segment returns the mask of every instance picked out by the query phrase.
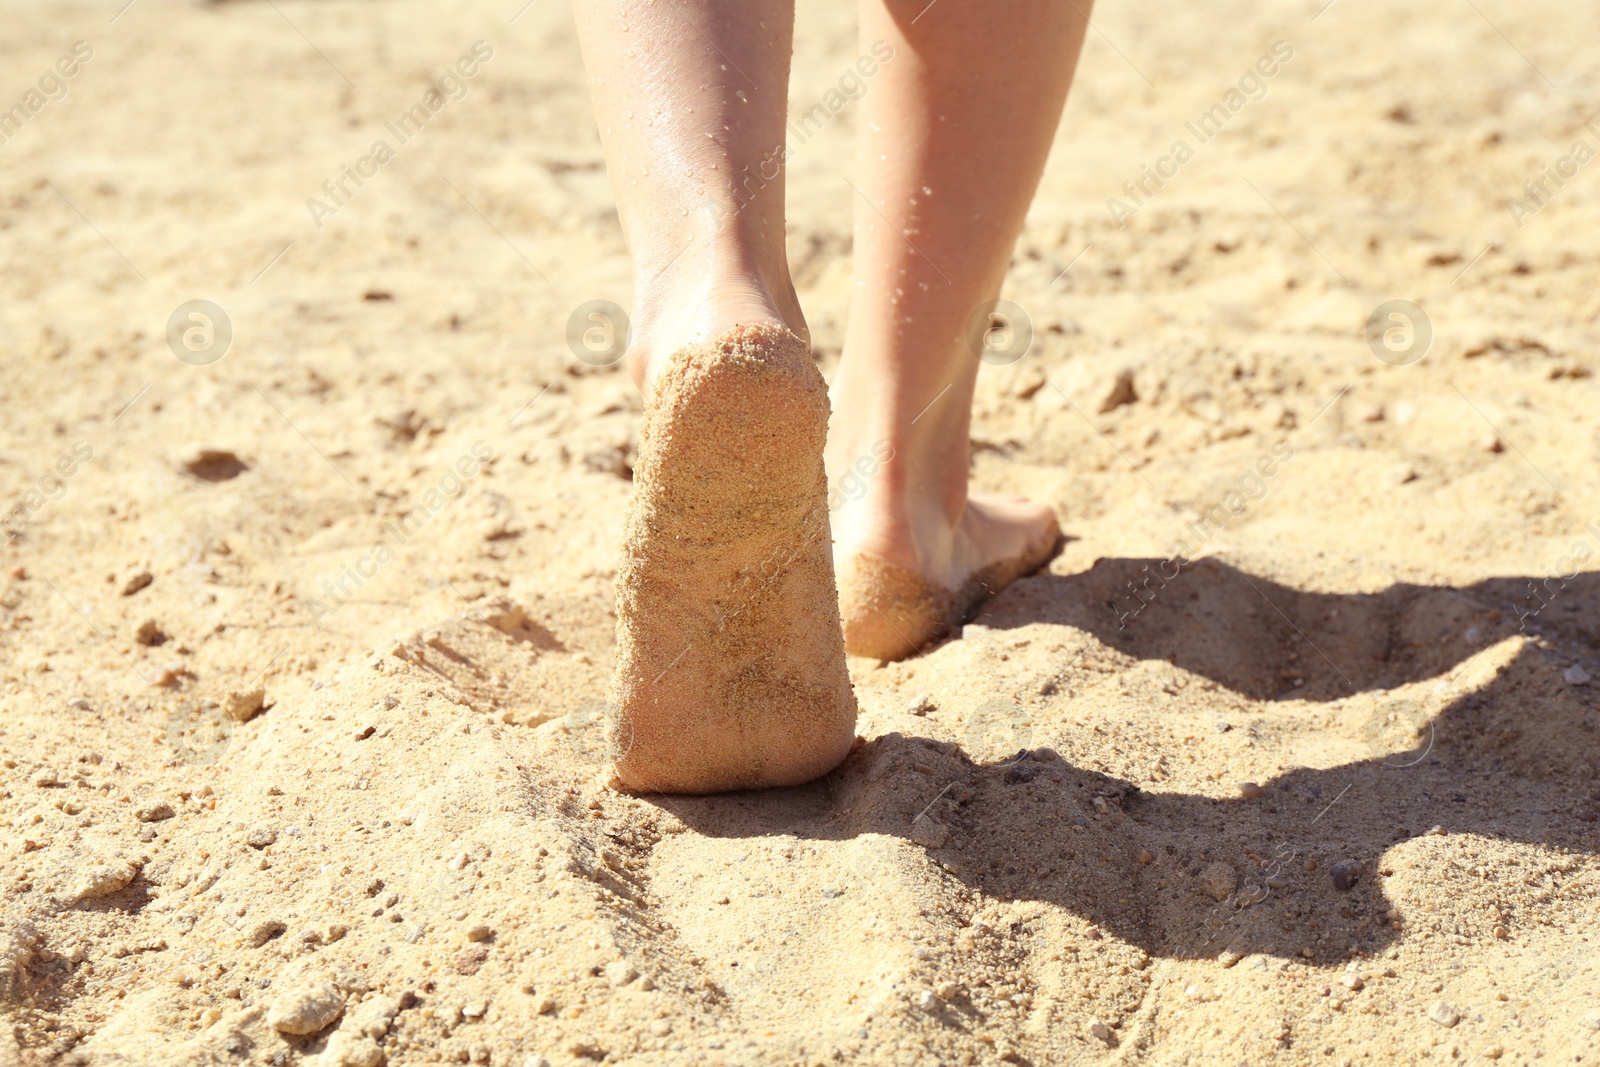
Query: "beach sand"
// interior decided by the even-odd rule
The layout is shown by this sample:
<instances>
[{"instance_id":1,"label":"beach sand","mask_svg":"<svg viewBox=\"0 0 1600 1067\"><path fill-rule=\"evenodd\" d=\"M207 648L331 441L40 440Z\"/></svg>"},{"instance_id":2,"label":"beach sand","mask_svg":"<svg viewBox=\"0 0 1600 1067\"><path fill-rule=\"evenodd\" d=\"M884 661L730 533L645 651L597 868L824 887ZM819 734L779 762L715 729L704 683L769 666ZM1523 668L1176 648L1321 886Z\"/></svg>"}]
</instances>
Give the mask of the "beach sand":
<instances>
[{"instance_id":1,"label":"beach sand","mask_svg":"<svg viewBox=\"0 0 1600 1067\"><path fill-rule=\"evenodd\" d=\"M624 795L606 788L614 592L642 404L619 368L566 340L575 308L631 301L629 273L566 6L367 2L183 3L5 5L0 106L22 99L29 118L0 148L0 482L8 521L0 593L0 1064L1101 1064L1593 1063L1600 1058L1600 459L1599 131L1600 15L1571 5L1298 3L1103 5L1003 296L1025 315L1032 341L991 355L975 401L973 484L1052 503L1068 542L1044 573L1017 582L953 639L899 664L851 659L863 742L837 771L803 787L701 798ZM850 4L802 5L792 98L789 249L823 375L835 368L850 293L848 154L861 78ZM1385 318L1374 349L1363 324L1396 299L1421 305L1432 336ZM65 98L26 104L29 85L70 66ZM232 339L182 312L195 299L223 309ZM1003 78L1005 41L975 43Z\"/></svg>"}]
</instances>

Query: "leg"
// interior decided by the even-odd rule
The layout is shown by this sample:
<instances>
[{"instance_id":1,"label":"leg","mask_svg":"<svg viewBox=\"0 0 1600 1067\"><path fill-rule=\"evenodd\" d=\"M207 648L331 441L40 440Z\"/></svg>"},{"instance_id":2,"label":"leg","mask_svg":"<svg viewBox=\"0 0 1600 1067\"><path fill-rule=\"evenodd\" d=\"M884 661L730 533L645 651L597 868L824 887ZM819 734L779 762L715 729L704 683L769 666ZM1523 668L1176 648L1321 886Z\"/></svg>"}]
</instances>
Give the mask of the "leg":
<instances>
[{"instance_id":1,"label":"leg","mask_svg":"<svg viewBox=\"0 0 1600 1067\"><path fill-rule=\"evenodd\" d=\"M1082 44L1090 0L935 0L861 0L861 40L888 42L896 50L861 103L855 228L856 287L842 362L833 387L835 418L828 456L830 469L839 476L864 456L893 451L858 499L845 502L834 516L846 638L852 652L887 658L906 656L958 623L989 593L1043 564L1054 551L1060 534L1051 510L1018 498L967 494L970 410L979 362L966 343L968 321L983 303L995 299L1047 156Z\"/></svg>"},{"instance_id":2,"label":"leg","mask_svg":"<svg viewBox=\"0 0 1600 1067\"><path fill-rule=\"evenodd\" d=\"M617 584L618 646L612 689L617 784L642 791L697 792L798 783L825 773L843 760L854 740L855 704L845 663L831 556L822 450L829 416L826 389L811 357L785 259L782 161L793 0L693 0L632 5L623 0L581 0L575 10L610 174L635 269L635 321L628 368L647 398Z\"/></svg>"}]
</instances>

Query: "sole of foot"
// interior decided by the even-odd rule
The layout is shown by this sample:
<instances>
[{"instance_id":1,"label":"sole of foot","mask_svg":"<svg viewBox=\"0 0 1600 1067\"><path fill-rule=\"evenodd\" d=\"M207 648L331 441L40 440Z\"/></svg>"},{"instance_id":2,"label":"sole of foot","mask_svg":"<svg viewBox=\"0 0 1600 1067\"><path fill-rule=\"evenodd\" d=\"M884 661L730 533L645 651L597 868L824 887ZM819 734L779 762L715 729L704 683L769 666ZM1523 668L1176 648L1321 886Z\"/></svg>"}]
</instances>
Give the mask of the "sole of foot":
<instances>
[{"instance_id":1,"label":"sole of foot","mask_svg":"<svg viewBox=\"0 0 1600 1067\"><path fill-rule=\"evenodd\" d=\"M780 325L760 324L733 328L712 343L689 346L673 354L646 403L617 589L617 657L613 683L613 785L633 792L702 793L799 784L823 775L843 761L854 743L857 708L846 665L832 558L822 452L829 411L827 389L805 342Z\"/></svg>"},{"instance_id":2,"label":"sole of foot","mask_svg":"<svg viewBox=\"0 0 1600 1067\"><path fill-rule=\"evenodd\" d=\"M842 554L839 566L842 622L848 653L887 661L900 660L921 651L965 624L986 601L1020 578L1038 571L1058 553L1062 538L1054 514L1023 538L1019 549L976 568L955 588L945 588L912 570L865 551Z\"/></svg>"}]
</instances>

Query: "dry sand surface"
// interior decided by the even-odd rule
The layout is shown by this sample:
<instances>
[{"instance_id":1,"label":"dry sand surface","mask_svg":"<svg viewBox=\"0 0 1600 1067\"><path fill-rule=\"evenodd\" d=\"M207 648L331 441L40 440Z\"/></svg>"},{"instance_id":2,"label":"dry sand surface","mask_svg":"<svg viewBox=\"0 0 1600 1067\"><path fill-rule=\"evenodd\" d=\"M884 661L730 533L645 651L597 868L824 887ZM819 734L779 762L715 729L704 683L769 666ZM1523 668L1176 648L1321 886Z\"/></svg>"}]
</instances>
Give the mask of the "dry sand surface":
<instances>
[{"instance_id":1,"label":"dry sand surface","mask_svg":"<svg viewBox=\"0 0 1600 1067\"><path fill-rule=\"evenodd\" d=\"M576 360L563 334L585 300L630 301L629 276L565 5L514 2L10 3L0 9L0 105L10 107L82 41L93 53L1 148L0 478L9 525L0 578L0 1063L260 1064L1439 1063L1594 1063L1600 1056L1600 489L1599 296L1600 11L1588 4L1467 0L1297 2L1104 5L1006 289L1035 330L1027 354L980 377L974 483L1049 500L1071 541L1046 572L1017 583L957 638L902 664L852 661L865 742L837 772L802 788L701 799L622 796L603 787L605 681L613 655L612 593L640 404L620 371ZM824 374L832 373L849 297L851 105L830 95L858 53L850 4L802 4L792 111L821 102L828 121L792 156L790 250ZM1427 309L1432 344L1411 366L1380 361L1362 335L1373 308L1399 298ZM233 338L219 361L180 363L165 339L172 309L200 298L225 308ZM406 143L386 129L481 40L475 76ZM314 222L305 202L385 139L394 152L349 200ZM1227 94L1281 40L1293 52L1250 100ZM1137 205L1123 189L1145 166L1170 175ZM1221 102L1227 122L1204 144L1186 127ZM1006 42L988 40L973 55L1005 77ZM1006 144L971 145L1005 167Z\"/></svg>"}]
</instances>

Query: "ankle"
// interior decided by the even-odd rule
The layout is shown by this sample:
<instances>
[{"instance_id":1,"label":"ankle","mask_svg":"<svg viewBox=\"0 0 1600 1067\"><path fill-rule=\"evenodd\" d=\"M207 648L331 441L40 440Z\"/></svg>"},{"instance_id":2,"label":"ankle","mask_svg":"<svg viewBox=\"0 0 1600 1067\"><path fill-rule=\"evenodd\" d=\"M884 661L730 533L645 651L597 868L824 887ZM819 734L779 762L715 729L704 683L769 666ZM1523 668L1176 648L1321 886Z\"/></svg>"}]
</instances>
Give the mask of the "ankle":
<instances>
[{"instance_id":1,"label":"ankle","mask_svg":"<svg viewBox=\"0 0 1600 1067\"><path fill-rule=\"evenodd\" d=\"M779 323L808 341L809 335L784 259L763 255L749 235L733 231L716 230L691 237L679 255L655 256L636 265L634 319L625 365L630 376L645 394L672 354L687 344L710 341L738 324Z\"/></svg>"}]
</instances>

